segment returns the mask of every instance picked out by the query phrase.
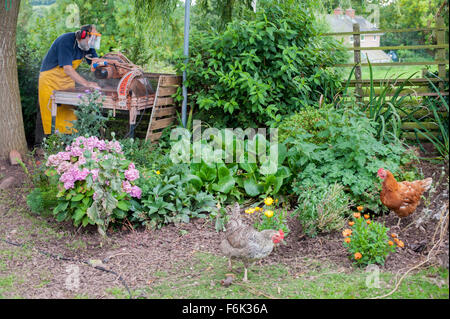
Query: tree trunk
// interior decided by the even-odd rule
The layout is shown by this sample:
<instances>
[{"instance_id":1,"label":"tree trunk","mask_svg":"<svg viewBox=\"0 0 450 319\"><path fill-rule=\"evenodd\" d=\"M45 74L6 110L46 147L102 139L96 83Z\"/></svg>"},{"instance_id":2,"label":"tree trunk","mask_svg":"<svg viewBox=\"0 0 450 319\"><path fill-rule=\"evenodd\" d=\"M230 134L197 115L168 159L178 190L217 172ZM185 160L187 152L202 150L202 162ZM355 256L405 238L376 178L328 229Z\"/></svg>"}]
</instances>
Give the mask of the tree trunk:
<instances>
[{"instance_id":1,"label":"tree trunk","mask_svg":"<svg viewBox=\"0 0 450 319\"><path fill-rule=\"evenodd\" d=\"M25 154L27 150L23 121L19 89L16 59L16 31L17 21L20 5L19 0L5 2L0 5L0 158L8 156L10 151L14 149L20 153Z\"/></svg>"}]
</instances>

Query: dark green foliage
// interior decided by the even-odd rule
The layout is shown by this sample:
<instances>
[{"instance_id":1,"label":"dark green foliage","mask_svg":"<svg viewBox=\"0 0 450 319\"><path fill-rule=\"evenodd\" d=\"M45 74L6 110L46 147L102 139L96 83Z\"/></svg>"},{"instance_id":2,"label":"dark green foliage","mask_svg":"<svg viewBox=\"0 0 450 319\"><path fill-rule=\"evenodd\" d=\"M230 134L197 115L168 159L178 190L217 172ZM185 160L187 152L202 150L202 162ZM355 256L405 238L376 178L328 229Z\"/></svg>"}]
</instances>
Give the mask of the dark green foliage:
<instances>
[{"instance_id":1,"label":"dark green foliage","mask_svg":"<svg viewBox=\"0 0 450 319\"><path fill-rule=\"evenodd\" d=\"M298 196L306 188L337 183L343 185L353 201L357 202L375 211L379 211L380 205L378 189L380 182L376 174L377 170L381 167L386 167L393 172L400 173L401 166L413 160L413 155L404 148L400 142L388 144L384 144L376 138L375 123L369 119L361 111L349 109L336 110L332 109L323 109L323 119L316 124L313 134L300 128L285 141L288 151L287 161L293 174L296 178L293 184L293 190Z\"/></svg>"},{"instance_id":2,"label":"dark green foliage","mask_svg":"<svg viewBox=\"0 0 450 319\"><path fill-rule=\"evenodd\" d=\"M58 201L56 197L57 189L53 187L49 187L46 189L42 189L38 187L38 188L33 189L33 191L27 195L27 199L26 201L28 206L32 212L45 216L51 216L53 208L56 207Z\"/></svg>"},{"instance_id":3,"label":"dark green foliage","mask_svg":"<svg viewBox=\"0 0 450 319\"><path fill-rule=\"evenodd\" d=\"M216 201L211 194L204 192L198 192L192 185L186 175L188 171L186 166L182 165L180 167L169 170L159 174L152 172L145 174L139 179L138 184L142 190L142 194L140 207L134 212L131 221L138 224L141 224L148 228L160 227L166 224L174 222L183 222L188 223L191 218L203 218L207 216L203 213L217 212Z\"/></svg>"},{"instance_id":4,"label":"dark green foliage","mask_svg":"<svg viewBox=\"0 0 450 319\"><path fill-rule=\"evenodd\" d=\"M340 84L337 74L326 68L338 62L343 55L336 41L317 36L314 17L311 11L303 6L291 11L285 11L277 6L271 6L257 13L254 20L248 21L243 20L231 22L223 33L215 33L199 32L192 35L191 46L191 57L187 67L189 91L193 92L192 99L199 106L199 111L207 122L214 120L214 127L256 127L280 121L283 115L287 115L300 108L319 100L320 95L324 95L326 102L332 98ZM183 64L178 64L179 71L184 68Z\"/></svg>"}]
</instances>

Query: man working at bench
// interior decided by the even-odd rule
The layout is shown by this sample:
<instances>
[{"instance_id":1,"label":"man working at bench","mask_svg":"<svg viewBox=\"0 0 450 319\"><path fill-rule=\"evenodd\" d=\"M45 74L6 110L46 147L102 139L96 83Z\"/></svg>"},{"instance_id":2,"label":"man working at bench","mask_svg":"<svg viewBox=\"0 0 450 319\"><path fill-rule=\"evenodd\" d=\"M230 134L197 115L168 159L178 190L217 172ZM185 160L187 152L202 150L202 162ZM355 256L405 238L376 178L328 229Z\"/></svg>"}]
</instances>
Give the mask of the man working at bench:
<instances>
[{"instance_id":1,"label":"man working at bench","mask_svg":"<svg viewBox=\"0 0 450 319\"><path fill-rule=\"evenodd\" d=\"M50 98L54 90L67 90L75 87L75 82L88 88L101 88L94 82L90 82L85 79L75 71L85 57L98 57L95 49L99 49L100 45L101 34L97 33L96 29L94 25L83 25L79 31L64 34L60 36L54 41L44 59L40 70L39 83L39 98L40 112L44 134L50 134L52 122L51 109L51 102ZM77 119L73 111L73 107L68 105L61 105L58 109L55 125L55 129L61 133L70 134L72 125L73 124L69 122ZM86 58L86 63L91 64L91 60Z\"/></svg>"}]
</instances>

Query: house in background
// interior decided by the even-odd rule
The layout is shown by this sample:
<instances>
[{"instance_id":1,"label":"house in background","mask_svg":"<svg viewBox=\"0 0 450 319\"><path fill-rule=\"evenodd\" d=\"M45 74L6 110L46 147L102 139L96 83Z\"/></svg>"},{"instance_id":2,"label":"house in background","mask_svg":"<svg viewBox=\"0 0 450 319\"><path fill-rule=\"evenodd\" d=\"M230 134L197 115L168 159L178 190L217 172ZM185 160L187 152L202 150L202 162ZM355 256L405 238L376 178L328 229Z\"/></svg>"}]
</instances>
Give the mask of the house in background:
<instances>
[{"instance_id":1,"label":"house in background","mask_svg":"<svg viewBox=\"0 0 450 319\"><path fill-rule=\"evenodd\" d=\"M344 10L338 7L334 10L333 14L328 15L324 18L329 25L332 32L353 32L353 24L358 22L361 31L375 31L379 30L376 25L371 23L363 17L355 15L355 10L351 8ZM361 50L361 56L362 62L367 62L367 57L371 63L392 62L391 57L382 50ZM376 47L380 46L380 39L383 34L382 32L378 33L360 35L361 39L361 47ZM348 35L346 36L337 36L338 39L342 39L345 46L353 46L353 35Z\"/></svg>"}]
</instances>

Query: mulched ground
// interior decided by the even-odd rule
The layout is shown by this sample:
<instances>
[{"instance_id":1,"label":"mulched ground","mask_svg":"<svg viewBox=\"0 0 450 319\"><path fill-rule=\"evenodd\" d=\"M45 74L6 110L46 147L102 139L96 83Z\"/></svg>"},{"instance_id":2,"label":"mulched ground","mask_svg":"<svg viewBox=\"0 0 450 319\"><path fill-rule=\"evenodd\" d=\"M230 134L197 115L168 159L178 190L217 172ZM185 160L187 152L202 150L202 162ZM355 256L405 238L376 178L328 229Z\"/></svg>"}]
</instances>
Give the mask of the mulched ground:
<instances>
[{"instance_id":1,"label":"mulched ground","mask_svg":"<svg viewBox=\"0 0 450 319\"><path fill-rule=\"evenodd\" d=\"M169 276L188 276L188 273L180 273L180 262L188 265L194 252L207 252L221 256L218 248L221 235L215 231L213 223L200 219L187 224L170 225L158 230L119 231L110 234L108 242L102 241L95 228L80 229L76 231L70 223L57 223L53 219L37 216L33 219L25 217L30 213L27 209L25 188L27 179L22 169L17 166L10 166L8 162L0 160L0 180L13 175L18 181L16 185L5 191L0 190L0 251L7 250L20 252L21 248L7 244L3 240L19 243L32 243L34 247L56 255L61 255L78 261L101 260L104 268L113 270L122 276L130 288L135 289L145 287L158 280L153 274L159 271L168 272ZM18 278L22 284L16 289L16 294L26 298L72 298L78 295L100 298L111 297L104 292L107 287L123 287L115 275L86 266L79 262L57 260L34 251L22 258L18 257L10 258L0 255L4 266L0 266L0 278L9 275L12 269L21 269L22 278ZM448 166L437 165L424 161L419 165L425 176L437 180L444 168L444 178L431 197L428 207L423 203L413 215L402 220L401 229L396 229L397 217L391 214L376 218L397 233L405 243L405 248L389 256L383 269L395 272L401 272L424 259L430 248L431 239L438 221L432 218L425 219L418 226L412 225L405 231L401 230L412 222L425 216L427 210L436 213L448 202ZM312 238L305 237L297 220L289 219L289 225L291 232L285 240L286 244L278 247L275 252L262 261L262 265L285 264L292 276L312 269L308 259L319 260L325 264L331 262L344 272L351 272L353 268L343 245L341 232L322 235ZM78 265L81 279L79 289L75 292L68 289L65 284L72 265ZM434 263L448 268L448 232L445 244L439 257ZM36 220L49 225L46 229L36 225ZM22 210L22 214L11 214L18 209ZM52 230L43 234L40 229Z\"/></svg>"}]
</instances>

